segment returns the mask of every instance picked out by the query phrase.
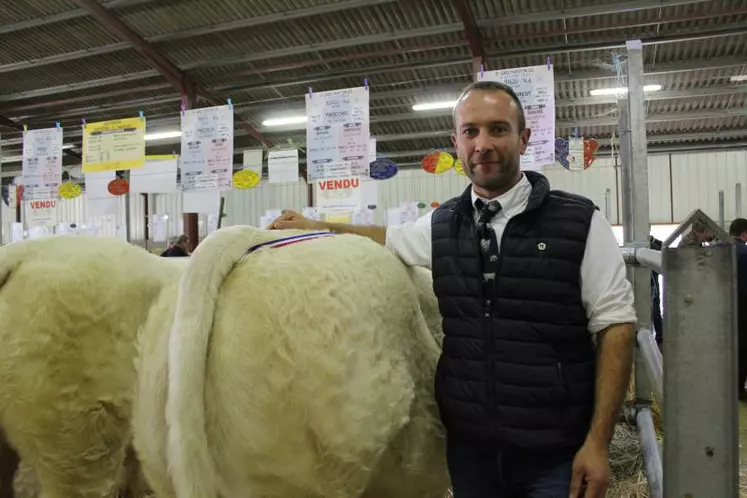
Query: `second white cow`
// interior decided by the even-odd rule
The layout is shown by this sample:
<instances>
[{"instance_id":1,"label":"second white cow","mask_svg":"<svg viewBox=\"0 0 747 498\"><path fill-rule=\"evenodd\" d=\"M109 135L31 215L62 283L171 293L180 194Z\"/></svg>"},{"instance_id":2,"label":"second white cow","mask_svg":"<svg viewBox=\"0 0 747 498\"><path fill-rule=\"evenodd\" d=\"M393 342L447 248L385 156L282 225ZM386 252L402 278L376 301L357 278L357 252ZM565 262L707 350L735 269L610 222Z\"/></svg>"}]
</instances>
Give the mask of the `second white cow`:
<instances>
[{"instance_id":1,"label":"second white cow","mask_svg":"<svg viewBox=\"0 0 747 498\"><path fill-rule=\"evenodd\" d=\"M355 236L319 236L304 240L292 238L300 233L263 231L249 227L231 227L212 234L195 251L182 278L176 303L163 295L145 330L135 414L135 446L149 482L159 498L209 498L241 496L287 498L321 497L328 498L443 498L448 490L443 431L433 397L433 378L440 350L440 324L428 273L407 269L395 256L370 240ZM421 309L437 314L426 319ZM282 237L287 241L263 245Z\"/></svg>"}]
</instances>

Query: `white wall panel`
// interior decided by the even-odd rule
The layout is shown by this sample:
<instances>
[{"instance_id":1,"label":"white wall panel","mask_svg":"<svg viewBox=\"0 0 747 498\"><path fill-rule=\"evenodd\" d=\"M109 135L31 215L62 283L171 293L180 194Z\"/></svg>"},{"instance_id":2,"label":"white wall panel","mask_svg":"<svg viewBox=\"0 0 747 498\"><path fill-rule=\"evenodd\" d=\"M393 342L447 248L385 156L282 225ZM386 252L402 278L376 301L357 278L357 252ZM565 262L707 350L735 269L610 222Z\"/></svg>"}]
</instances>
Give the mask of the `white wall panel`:
<instances>
[{"instance_id":1,"label":"white wall panel","mask_svg":"<svg viewBox=\"0 0 747 498\"><path fill-rule=\"evenodd\" d=\"M167 216L166 222L166 235L167 239L180 235L184 233L182 203L182 195L180 194L155 194L151 195L151 202L150 210L152 216ZM152 232L150 237L152 241Z\"/></svg>"},{"instance_id":2,"label":"white wall panel","mask_svg":"<svg viewBox=\"0 0 747 498\"><path fill-rule=\"evenodd\" d=\"M648 157L649 206L651 224L668 223L672 223L670 177L670 155L653 155Z\"/></svg>"},{"instance_id":3,"label":"white wall panel","mask_svg":"<svg viewBox=\"0 0 747 498\"><path fill-rule=\"evenodd\" d=\"M557 164L543 169L542 173L547 177L553 189L566 191L586 197L593 201L608 218L612 224L618 223L618 187L616 177L616 171L614 167L614 160L610 158L599 158L589 169L581 171L569 171Z\"/></svg>"},{"instance_id":4,"label":"white wall panel","mask_svg":"<svg viewBox=\"0 0 747 498\"><path fill-rule=\"evenodd\" d=\"M396 176L390 179L376 182L378 186L378 203L375 212L375 222L381 224L385 222L386 209L398 207L405 202L422 202L426 204L426 208L421 210L421 214L428 210L432 202L442 203L461 194L469 183L468 179L452 170L438 175L427 173L421 169L407 169L398 171Z\"/></svg>"},{"instance_id":5,"label":"white wall panel","mask_svg":"<svg viewBox=\"0 0 747 498\"><path fill-rule=\"evenodd\" d=\"M735 202L735 187L738 182L743 186L747 186L747 151L725 151L689 154L677 154L672 156L673 196L675 221L680 221L696 208L700 209L717 221L719 216L718 195L719 190L724 190L725 198L725 221L727 226L736 215Z\"/></svg>"},{"instance_id":6,"label":"white wall panel","mask_svg":"<svg viewBox=\"0 0 747 498\"><path fill-rule=\"evenodd\" d=\"M226 216L223 221L224 226L243 224L257 226L260 221L260 217L264 215L265 211L275 209L292 209L300 212L302 208L308 206L308 188L305 181L300 180L296 183L282 184L270 184L267 180L263 180L257 188L243 190L233 189L225 194L225 208Z\"/></svg>"}]
</instances>

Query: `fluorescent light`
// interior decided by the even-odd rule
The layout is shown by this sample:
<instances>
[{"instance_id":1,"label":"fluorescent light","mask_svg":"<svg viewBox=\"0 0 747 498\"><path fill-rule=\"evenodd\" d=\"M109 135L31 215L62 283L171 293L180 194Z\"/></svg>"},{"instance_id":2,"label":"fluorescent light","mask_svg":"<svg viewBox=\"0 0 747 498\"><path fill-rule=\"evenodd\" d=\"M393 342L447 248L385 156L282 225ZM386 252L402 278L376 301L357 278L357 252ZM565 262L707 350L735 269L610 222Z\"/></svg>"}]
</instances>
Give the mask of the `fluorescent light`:
<instances>
[{"instance_id":1,"label":"fluorescent light","mask_svg":"<svg viewBox=\"0 0 747 498\"><path fill-rule=\"evenodd\" d=\"M75 145L73 144L64 144L62 148L63 150L67 149L71 149L75 148Z\"/></svg>"},{"instance_id":2,"label":"fluorescent light","mask_svg":"<svg viewBox=\"0 0 747 498\"><path fill-rule=\"evenodd\" d=\"M181 131L167 131L165 132L160 132L148 134L145 135L145 140L148 141L160 140L173 138L177 138L181 137Z\"/></svg>"},{"instance_id":3,"label":"fluorescent light","mask_svg":"<svg viewBox=\"0 0 747 498\"><path fill-rule=\"evenodd\" d=\"M742 82L747 81L747 74L744 74L740 75L735 75L730 77L730 81L733 82Z\"/></svg>"},{"instance_id":4,"label":"fluorescent light","mask_svg":"<svg viewBox=\"0 0 747 498\"><path fill-rule=\"evenodd\" d=\"M288 116L290 117L276 118L268 119L262 122L263 126L271 127L298 124L306 123L308 119L306 116Z\"/></svg>"},{"instance_id":5,"label":"fluorescent light","mask_svg":"<svg viewBox=\"0 0 747 498\"><path fill-rule=\"evenodd\" d=\"M452 108L456 105L457 101L453 100L454 101L446 101L426 103L416 104L412 106L412 111L424 111L442 109Z\"/></svg>"},{"instance_id":6,"label":"fluorescent light","mask_svg":"<svg viewBox=\"0 0 747 498\"><path fill-rule=\"evenodd\" d=\"M2 160L2 163L4 163L21 162L23 157L22 155L18 155L14 156L0 156Z\"/></svg>"},{"instance_id":7,"label":"fluorescent light","mask_svg":"<svg viewBox=\"0 0 747 498\"><path fill-rule=\"evenodd\" d=\"M615 88L611 88L595 89L590 91L590 96L606 96L613 95L624 94L628 92L628 87L617 87ZM661 90L662 86L659 84L654 84L650 85L646 85L642 88L644 92L652 92Z\"/></svg>"}]
</instances>

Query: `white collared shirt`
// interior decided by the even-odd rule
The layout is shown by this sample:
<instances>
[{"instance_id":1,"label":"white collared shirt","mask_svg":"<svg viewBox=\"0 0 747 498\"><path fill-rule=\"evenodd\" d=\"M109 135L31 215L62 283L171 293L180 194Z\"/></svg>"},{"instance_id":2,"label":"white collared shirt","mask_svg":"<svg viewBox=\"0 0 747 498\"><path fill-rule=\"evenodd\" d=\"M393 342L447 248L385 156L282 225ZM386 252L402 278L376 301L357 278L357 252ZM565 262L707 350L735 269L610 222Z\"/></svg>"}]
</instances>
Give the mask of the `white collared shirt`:
<instances>
[{"instance_id":1,"label":"white collared shirt","mask_svg":"<svg viewBox=\"0 0 747 498\"><path fill-rule=\"evenodd\" d=\"M597 209L592 218L580 271L582 301L587 313L589 331L594 334L612 325L624 323L633 323L637 321L632 287L626 276L626 268L616 239L610 224ZM431 244L431 212L415 221L387 227L386 238L386 246L408 265L430 268L432 263ZM491 200L498 200L502 208L490 222L500 248L501 237L509 220L526 209L532 186L523 174L521 180L511 190ZM473 189L472 194L473 205L478 198ZM475 218L480 216L475 209Z\"/></svg>"}]
</instances>

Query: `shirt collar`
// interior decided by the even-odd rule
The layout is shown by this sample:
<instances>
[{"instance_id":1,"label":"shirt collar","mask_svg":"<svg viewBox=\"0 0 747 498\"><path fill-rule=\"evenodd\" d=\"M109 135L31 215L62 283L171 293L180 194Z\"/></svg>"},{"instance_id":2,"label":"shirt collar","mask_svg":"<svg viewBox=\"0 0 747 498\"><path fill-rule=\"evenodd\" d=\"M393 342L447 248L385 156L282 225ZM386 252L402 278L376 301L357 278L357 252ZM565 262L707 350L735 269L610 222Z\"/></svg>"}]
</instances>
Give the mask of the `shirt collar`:
<instances>
[{"instance_id":1,"label":"shirt collar","mask_svg":"<svg viewBox=\"0 0 747 498\"><path fill-rule=\"evenodd\" d=\"M498 201L501 205L503 212L510 212L517 208L523 207L532 191L532 185L522 172L520 180L515 186L503 194L491 199L486 199L482 198L475 193L474 189L470 190L472 205L479 199L486 203L490 201Z\"/></svg>"}]
</instances>

